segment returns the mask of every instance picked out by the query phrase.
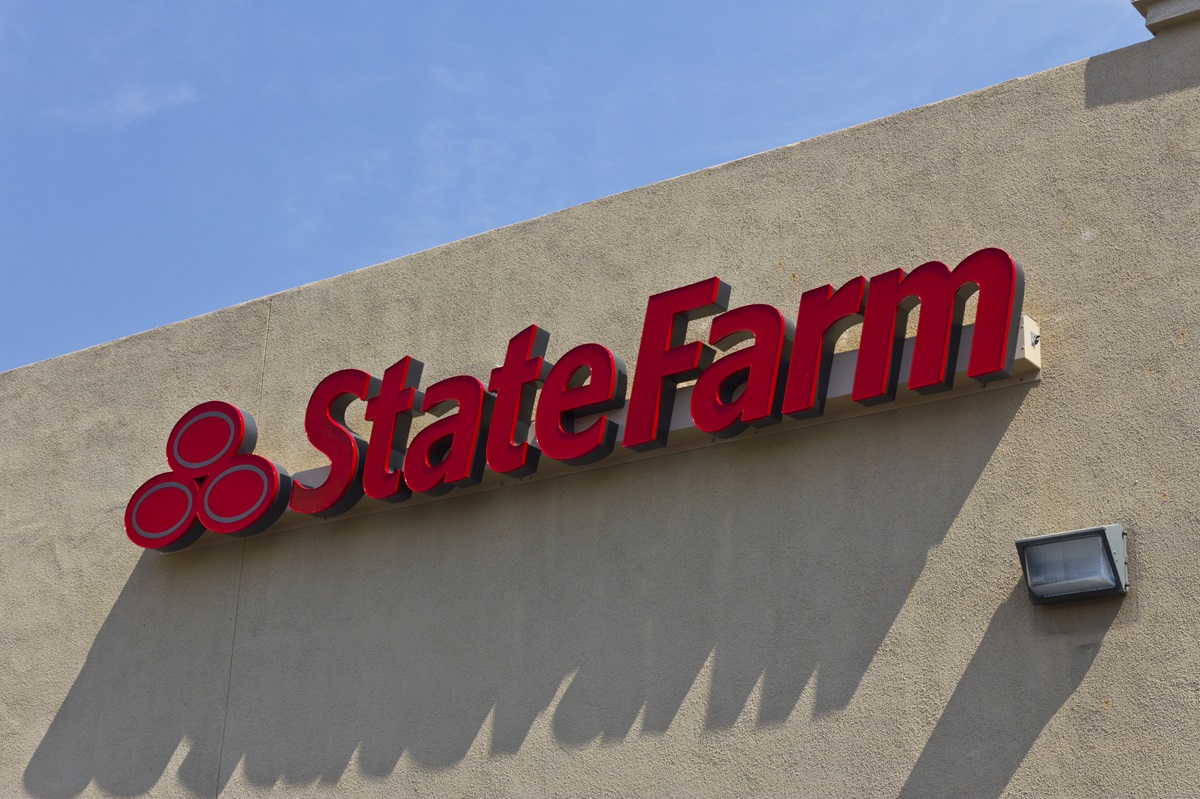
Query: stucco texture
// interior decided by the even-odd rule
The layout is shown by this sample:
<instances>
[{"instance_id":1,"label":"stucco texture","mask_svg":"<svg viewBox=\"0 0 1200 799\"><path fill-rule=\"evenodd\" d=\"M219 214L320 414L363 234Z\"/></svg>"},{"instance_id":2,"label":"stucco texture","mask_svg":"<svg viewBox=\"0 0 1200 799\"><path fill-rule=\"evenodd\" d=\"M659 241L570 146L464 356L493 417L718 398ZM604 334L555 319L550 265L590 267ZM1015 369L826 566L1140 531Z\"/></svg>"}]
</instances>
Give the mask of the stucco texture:
<instances>
[{"instance_id":1,"label":"stucco texture","mask_svg":"<svg viewBox=\"0 0 1200 799\"><path fill-rule=\"evenodd\" d=\"M1198 469L1200 271L1195 264L1200 187L1200 25L1171 28L1147 43L0 375L0 794L39 796L623 796L1186 797L1200 785L1200 480ZM937 259L952 264L985 245L1009 250L1027 272L1025 312L1042 325L1043 381L798 430L161 556L134 548L122 534L123 506L140 482L164 470L163 443L177 417L203 400L223 399L251 411L260 426L258 452L296 471L324 463L302 434L303 409L316 382L339 367L381 371L405 354L426 362L425 384L456 373L487 377L511 336L532 322L551 331L550 358L589 340L609 345L634 368L643 309L650 294L717 274L733 286L733 305L766 301L793 315L802 290ZM1021 585L1013 538L1115 522L1130 531L1132 592L1124 598L1035 608Z\"/></svg>"}]
</instances>

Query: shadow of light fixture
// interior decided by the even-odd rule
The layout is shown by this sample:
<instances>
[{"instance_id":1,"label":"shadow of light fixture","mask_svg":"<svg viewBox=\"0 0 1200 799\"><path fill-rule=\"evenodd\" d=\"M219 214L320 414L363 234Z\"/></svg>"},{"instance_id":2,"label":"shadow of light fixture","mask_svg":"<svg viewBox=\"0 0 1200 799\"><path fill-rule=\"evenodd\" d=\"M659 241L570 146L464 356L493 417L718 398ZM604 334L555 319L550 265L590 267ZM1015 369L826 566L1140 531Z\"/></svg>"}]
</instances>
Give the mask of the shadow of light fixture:
<instances>
[{"instance_id":1,"label":"shadow of light fixture","mask_svg":"<svg viewBox=\"0 0 1200 799\"><path fill-rule=\"evenodd\" d=\"M1015 542L1031 601L1036 605L1077 599L1128 593L1129 586L1127 562L1126 534L1120 524L1102 526L1027 538Z\"/></svg>"}]
</instances>

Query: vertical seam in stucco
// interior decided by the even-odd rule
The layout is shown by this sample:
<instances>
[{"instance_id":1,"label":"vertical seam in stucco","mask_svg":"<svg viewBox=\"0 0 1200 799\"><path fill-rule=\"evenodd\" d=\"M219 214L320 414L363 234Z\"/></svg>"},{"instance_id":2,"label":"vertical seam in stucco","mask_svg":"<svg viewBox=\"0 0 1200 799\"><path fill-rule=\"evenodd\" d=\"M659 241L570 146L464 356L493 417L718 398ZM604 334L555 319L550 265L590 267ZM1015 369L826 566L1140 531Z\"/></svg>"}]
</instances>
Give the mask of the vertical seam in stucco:
<instances>
[{"instance_id":1,"label":"vertical seam in stucco","mask_svg":"<svg viewBox=\"0 0 1200 799\"><path fill-rule=\"evenodd\" d=\"M232 683L232 675L234 659L236 648L236 635L240 604L240 596L244 566L246 541L242 541L234 609L229 662L227 673L227 692L222 720L216 778L214 788L214 799L218 799L222 789L222 780L224 753L224 741L228 720Z\"/></svg>"},{"instance_id":2,"label":"vertical seam in stucco","mask_svg":"<svg viewBox=\"0 0 1200 799\"><path fill-rule=\"evenodd\" d=\"M260 388L257 411L259 424L263 422L263 410L265 399L265 377L267 365L267 359L269 344L269 330L272 308L272 299L268 297L267 313L264 331L264 337L262 349L262 356L260 366Z\"/></svg>"}]
</instances>

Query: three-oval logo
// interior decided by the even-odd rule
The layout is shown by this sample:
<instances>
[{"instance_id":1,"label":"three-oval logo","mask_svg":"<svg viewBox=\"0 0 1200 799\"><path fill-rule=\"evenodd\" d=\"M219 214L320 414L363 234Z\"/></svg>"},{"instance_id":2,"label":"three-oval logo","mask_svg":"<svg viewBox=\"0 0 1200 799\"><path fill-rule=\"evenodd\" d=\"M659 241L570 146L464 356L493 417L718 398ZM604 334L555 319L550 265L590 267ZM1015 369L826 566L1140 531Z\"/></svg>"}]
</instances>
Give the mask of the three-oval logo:
<instances>
[{"instance_id":1,"label":"three-oval logo","mask_svg":"<svg viewBox=\"0 0 1200 799\"><path fill-rule=\"evenodd\" d=\"M144 483L131 498L124 513L127 536L141 547L171 552L192 544L206 529L218 534L240 537L252 535L269 527L286 509L292 481L284 468L252 452L258 436L253 417L227 402L213 401L194 407L175 424L166 444L166 460L171 471L157 475Z\"/></svg>"}]
</instances>

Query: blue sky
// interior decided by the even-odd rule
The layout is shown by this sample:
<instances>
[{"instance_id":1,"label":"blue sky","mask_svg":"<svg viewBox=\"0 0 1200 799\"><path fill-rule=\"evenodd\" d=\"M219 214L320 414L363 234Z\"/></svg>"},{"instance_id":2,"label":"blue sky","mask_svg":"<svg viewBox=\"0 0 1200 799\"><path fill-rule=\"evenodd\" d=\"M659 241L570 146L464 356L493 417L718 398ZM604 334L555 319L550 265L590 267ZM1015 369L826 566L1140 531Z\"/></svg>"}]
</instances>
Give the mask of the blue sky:
<instances>
[{"instance_id":1,"label":"blue sky","mask_svg":"<svg viewBox=\"0 0 1200 799\"><path fill-rule=\"evenodd\" d=\"M1142 41L1150 36L1127 0L865 0L857 2L568 2L304 2L0 0L0 372L571 206Z\"/></svg>"}]
</instances>

